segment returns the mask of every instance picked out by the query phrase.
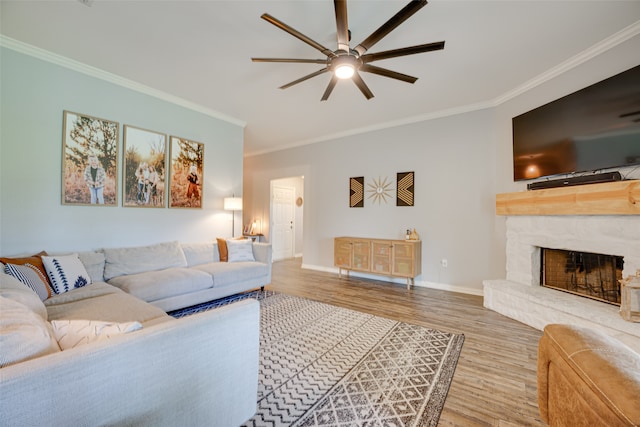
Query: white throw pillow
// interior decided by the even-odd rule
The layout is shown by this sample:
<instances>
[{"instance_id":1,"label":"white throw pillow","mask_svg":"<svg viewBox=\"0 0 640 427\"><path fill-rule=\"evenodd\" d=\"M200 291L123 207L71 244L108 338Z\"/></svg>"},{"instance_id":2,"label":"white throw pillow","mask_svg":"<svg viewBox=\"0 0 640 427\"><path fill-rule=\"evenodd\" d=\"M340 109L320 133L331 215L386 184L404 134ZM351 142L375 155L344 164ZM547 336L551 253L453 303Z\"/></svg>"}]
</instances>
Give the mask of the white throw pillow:
<instances>
[{"instance_id":1,"label":"white throw pillow","mask_svg":"<svg viewBox=\"0 0 640 427\"><path fill-rule=\"evenodd\" d=\"M109 322L90 320L53 320L51 323L53 331L53 335L61 349L65 350L94 342L107 340L114 336L123 334L141 329L142 325L138 322L127 322L123 323Z\"/></svg>"},{"instance_id":2,"label":"white throw pillow","mask_svg":"<svg viewBox=\"0 0 640 427\"><path fill-rule=\"evenodd\" d=\"M253 253L253 243L251 239L237 240L227 239L228 262L255 261Z\"/></svg>"},{"instance_id":3,"label":"white throw pillow","mask_svg":"<svg viewBox=\"0 0 640 427\"><path fill-rule=\"evenodd\" d=\"M51 284L56 294L61 294L65 292L91 284L91 278L87 272L83 264L80 260L77 253L61 256L42 256L42 260Z\"/></svg>"}]
</instances>

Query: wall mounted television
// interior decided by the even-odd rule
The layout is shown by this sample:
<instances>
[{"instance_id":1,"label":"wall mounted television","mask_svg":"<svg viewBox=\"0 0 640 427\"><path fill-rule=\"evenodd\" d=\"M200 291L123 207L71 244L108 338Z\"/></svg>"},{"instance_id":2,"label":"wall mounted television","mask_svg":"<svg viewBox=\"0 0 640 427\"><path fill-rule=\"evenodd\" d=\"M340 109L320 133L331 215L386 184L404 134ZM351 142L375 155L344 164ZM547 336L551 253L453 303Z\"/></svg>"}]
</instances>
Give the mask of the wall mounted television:
<instances>
[{"instance_id":1,"label":"wall mounted television","mask_svg":"<svg viewBox=\"0 0 640 427\"><path fill-rule=\"evenodd\" d=\"M512 119L513 131L513 152L514 180L518 181L579 172L596 172L602 170L640 164L640 65L515 117Z\"/></svg>"}]
</instances>

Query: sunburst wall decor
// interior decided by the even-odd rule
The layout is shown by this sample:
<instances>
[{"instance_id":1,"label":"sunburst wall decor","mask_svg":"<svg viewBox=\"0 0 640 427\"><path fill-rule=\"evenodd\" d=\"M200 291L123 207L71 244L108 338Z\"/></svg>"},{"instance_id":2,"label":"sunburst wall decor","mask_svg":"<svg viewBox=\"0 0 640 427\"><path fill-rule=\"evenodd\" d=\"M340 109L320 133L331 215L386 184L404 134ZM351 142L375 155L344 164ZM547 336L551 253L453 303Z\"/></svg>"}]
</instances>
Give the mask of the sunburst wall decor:
<instances>
[{"instance_id":1,"label":"sunburst wall decor","mask_svg":"<svg viewBox=\"0 0 640 427\"><path fill-rule=\"evenodd\" d=\"M381 179L379 176L378 179L373 179L372 183L367 184L368 186L367 192L369 193L368 198L379 204L382 202L387 203L387 198L391 198L392 181L387 182L387 178Z\"/></svg>"},{"instance_id":2,"label":"sunburst wall decor","mask_svg":"<svg viewBox=\"0 0 640 427\"><path fill-rule=\"evenodd\" d=\"M349 206L353 208L356 207L364 207L364 177L350 177L350 195Z\"/></svg>"}]
</instances>

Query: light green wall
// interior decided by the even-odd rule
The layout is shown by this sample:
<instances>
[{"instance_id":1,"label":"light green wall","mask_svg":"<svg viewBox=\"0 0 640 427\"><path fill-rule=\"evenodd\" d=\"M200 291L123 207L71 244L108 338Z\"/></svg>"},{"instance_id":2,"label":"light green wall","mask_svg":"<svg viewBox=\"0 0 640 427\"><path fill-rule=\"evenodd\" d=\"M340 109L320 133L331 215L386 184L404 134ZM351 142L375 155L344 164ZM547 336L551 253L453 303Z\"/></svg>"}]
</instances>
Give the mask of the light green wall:
<instances>
[{"instance_id":1,"label":"light green wall","mask_svg":"<svg viewBox=\"0 0 640 427\"><path fill-rule=\"evenodd\" d=\"M52 251L86 250L104 247L140 245L171 240L195 242L231 235L231 215L222 210L222 197L242 193L243 141L243 127L209 115L93 76L7 47L0 47L1 76L0 189L0 255L19 254L43 250ZM159 209L122 207L122 129L125 124L203 142L205 146L203 209ZM62 132L64 109L119 122L119 146L118 207L74 206L61 204Z\"/></svg>"}]
</instances>

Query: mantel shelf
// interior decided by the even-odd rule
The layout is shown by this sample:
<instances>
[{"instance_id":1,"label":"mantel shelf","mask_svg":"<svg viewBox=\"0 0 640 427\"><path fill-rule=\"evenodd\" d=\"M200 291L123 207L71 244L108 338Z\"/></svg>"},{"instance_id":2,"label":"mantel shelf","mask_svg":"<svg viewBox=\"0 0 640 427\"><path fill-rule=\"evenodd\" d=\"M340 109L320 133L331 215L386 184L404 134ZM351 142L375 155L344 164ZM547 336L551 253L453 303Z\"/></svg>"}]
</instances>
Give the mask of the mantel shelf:
<instances>
[{"instance_id":1,"label":"mantel shelf","mask_svg":"<svg viewBox=\"0 0 640 427\"><path fill-rule=\"evenodd\" d=\"M527 191L523 192L496 194L496 215L516 215L640 215L640 180L628 180L604 183Z\"/></svg>"}]
</instances>

